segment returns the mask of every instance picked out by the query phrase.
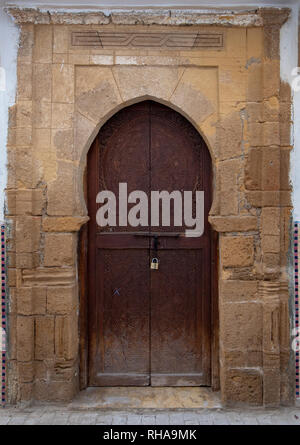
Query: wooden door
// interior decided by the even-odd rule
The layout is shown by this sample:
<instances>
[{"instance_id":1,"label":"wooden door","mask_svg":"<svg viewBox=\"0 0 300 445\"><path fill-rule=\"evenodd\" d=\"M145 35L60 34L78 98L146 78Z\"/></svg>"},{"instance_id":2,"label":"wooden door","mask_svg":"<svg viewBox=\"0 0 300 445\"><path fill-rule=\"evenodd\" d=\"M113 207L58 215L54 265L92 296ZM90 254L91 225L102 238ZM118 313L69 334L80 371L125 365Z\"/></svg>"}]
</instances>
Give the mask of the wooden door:
<instances>
[{"instance_id":1,"label":"wooden door","mask_svg":"<svg viewBox=\"0 0 300 445\"><path fill-rule=\"evenodd\" d=\"M88 155L88 203L90 216L88 242L88 278L89 296L88 313L89 335L89 386L147 385L160 386L187 386L210 385L211 351L210 295L211 271L211 234L208 222L208 213L211 203L211 162L208 150L202 138L190 123L178 113L160 104L150 101L145 101L121 110L103 126ZM176 227L172 224L168 227L133 227L129 226L99 227L96 223L96 194L102 190L111 190L118 196L119 183L128 183L128 191L141 190L147 194L149 201L149 214L151 190L188 191L205 190L205 232L200 238L188 238L184 236L185 227ZM150 270L150 261L153 256L159 257L159 270Z\"/></svg>"}]
</instances>

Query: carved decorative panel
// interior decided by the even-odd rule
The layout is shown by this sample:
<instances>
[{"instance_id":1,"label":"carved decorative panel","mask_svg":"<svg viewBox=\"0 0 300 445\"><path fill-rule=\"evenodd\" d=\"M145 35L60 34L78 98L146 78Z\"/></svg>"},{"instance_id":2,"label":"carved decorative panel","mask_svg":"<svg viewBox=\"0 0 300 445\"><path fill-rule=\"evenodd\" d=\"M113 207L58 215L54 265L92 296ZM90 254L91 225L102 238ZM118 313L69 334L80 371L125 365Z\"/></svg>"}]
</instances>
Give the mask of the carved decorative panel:
<instances>
[{"instance_id":1,"label":"carved decorative panel","mask_svg":"<svg viewBox=\"0 0 300 445\"><path fill-rule=\"evenodd\" d=\"M71 42L72 46L98 46L106 49L115 48L153 48L176 49L211 48L215 48L222 49L224 45L223 33L207 32L192 32L153 33L111 32L89 31L73 31Z\"/></svg>"}]
</instances>

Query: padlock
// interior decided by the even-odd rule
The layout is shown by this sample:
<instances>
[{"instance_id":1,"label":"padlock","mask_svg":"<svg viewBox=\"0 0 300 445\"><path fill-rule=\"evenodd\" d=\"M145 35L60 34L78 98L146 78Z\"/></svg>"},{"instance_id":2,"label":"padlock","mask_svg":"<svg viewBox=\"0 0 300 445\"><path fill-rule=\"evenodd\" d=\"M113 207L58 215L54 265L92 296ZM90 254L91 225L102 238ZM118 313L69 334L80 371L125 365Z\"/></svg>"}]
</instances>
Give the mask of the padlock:
<instances>
[{"instance_id":1,"label":"padlock","mask_svg":"<svg viewBox=\"0 0 300 445\"><path fill-rule=\"evenodd\" d=\"M159 262L158 258L154 258L151 260L150 267L150 268L154 270L158 270Z\"/></svg>"}]
</instances>

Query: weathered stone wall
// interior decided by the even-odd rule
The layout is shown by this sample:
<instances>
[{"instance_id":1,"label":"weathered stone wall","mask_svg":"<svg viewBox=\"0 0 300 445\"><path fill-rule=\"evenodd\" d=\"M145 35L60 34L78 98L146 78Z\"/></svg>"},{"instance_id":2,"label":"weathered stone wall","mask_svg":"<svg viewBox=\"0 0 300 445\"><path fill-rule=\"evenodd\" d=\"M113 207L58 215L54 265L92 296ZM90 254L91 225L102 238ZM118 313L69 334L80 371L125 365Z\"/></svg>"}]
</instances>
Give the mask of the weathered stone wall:
<instances>
[{"instance_id":1,"label":"weathered stone wall","mask_svg":"<svg viewBox=\"0 0 300 445\"><path fill-rule=\"evenodd\" d=\"M69 17L56 21L42 14L28 23L28 17L15 12L21 27L21 39L18 60L18 82L17 103L10 111L8 154L7 219L10 225L8 250L10 299L9 391L11 402L33 400L68 400L78 392L78 314L77 251L78 231L88 218L83 193L83 175L88 149L103 123L122 107L146 98L151 98L178 110L192 122L207 142L214 163L214 200L209 219L219 235L219 292L221 392L224 403L241 402L274 406L292 401L292 375L289 366L291 356L289 334L287 254L289 240L290 198L289 170L291 103L289 87L280 83L279 58L279 31L288 14L286 10L262 10L246 22L232 23L239 26L215 26L192 25L196 31L223 33L224 45L220 48L181 50L140 48L108 49L72 45L71 32L86 30L104 30L134 32L150 30L142 24L133 26L111 23L99 26L99 18L87 24L80 15L80 26ZM151 29L159 33L165 33L167 27L153 24ZM192 28L181 25L179 30L190 32ZM33 24L45 19L47 24Z\"/></svg>"}]
</instances>

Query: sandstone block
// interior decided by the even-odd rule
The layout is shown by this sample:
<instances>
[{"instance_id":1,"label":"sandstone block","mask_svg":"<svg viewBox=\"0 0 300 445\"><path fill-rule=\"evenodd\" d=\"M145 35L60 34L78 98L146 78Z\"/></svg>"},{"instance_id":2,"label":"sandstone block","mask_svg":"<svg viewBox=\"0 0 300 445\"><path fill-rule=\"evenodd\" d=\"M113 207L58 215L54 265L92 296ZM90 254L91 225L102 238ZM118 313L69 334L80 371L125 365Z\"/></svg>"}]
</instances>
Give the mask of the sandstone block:
<instances>
[{"instance_id":1,"label":"sandstone block","mask_svg":"<svg viewBox=\"0 0 300 445\"><path fill-rule=\"evenodd\" d=\"M263 121L263 107L261 103L262 102L250 102L246 104L247 121L250 122L259 122Z\"/></svg>"},{"instance_id":2,"label":"sandstone block","mask_svg":"<svg viewBox=\"0 0 300 445\"><path fill-rule=\"evenodd\" d=\"M74 160L80 160L82 153L86 153L96 135L96 129L95 124L91 120L84 116L79 113L75 113L74 120L75 124L74 135L75 133L74 148Z\"/></svg>"},{"instance_id":3,"label":"sandstone block","mask_svg":"<svg viewBox=\"0 0 300 445\"><path fill-rule=\"evenodd\" d=\"M242 121L241 116L239 112L236 112L222 118L218 132L218 142L220 155L220 159L226 159L234 157L241 156L242 152L242 146L243 134Z\"/></svg>"},{"instance_id":4,"label":"sandstone block","mask_svg":"<svg viewBox=\"0 0 300 445\"><path fill-rule=\"evenodd\" d=\"M221 242L221 255L223 267L243 267L252 266L254 259L254 238L251 236L230 236L226 237L222 237Z\"/></svg>"},{"instance_id":5,"label":"sandstone block","mask_svg":"<svg viewBox=\"0 0 300 445\"><path fill-rule=\"evenodd\" d=\"M25 216L17 219L16 226L16 233L17 253L29 253L37 251L39 249L40 235L41 222L41 218L37 216Z\"/></svg>"},{"instance_id":6,"label":"sandstone block","mask_svg":"<svg viewBox=\"0 0 300 445\"><path fill-rule=\"evenodd\" d=\"M231 159L220 162L219 172L221 189L223 191L235 190L238 186L238 178L241 172L242 167L242 163L240 159Z\"/></svg>"},{"instance_id":7,"label":"sandstone block","mask_svg":"<svg viewBox=\"0 0 300 445\"><path fill-rule=\"evenodd\" d=\"M279 97L280 85L280 60L271 60L265 59L263 67L263 93L265 100L274 96Z\"/></svg>"},{"instance_id":8,"label":"sandstone block","mask_svg":"<svg viewBox=\"0 0 300 445\"><path fill-rule=\"evenodd\" d=\"M37 316L35 323L35 359L40 360L46 359L52 357L54 353L54 317L46 316Z\"/></svg>"},{"instance_id":9,"label":"sandstone block","mask_svg":"<svg viewBox=\"0 0 300 445\"><path fill-rule=\"evenodd\" d=\"M69 32L68 27L60 25L58 26L54 26L53 29L53 52L59 54L68 52L69 44Z\"/></svg>"},{"instance_id":10,"label":"sandstone block","mask_svg":"<svg viewBox=\"0 0 300 445\"><path fill-rule=\"evenodd\" d=\"M242 351L236 350L224 350L221 354L221 359L223 363L226 363L227 368L261 368L263 364L263 355L262 351L246 350Z\"/></svg>"},{"instance_id":11,"label":"sandstone block","mask_svg":"<svg viewBox=\"0 0 300 445\"><path fill-rule=\"evenodd\" d=\"M81 113L97 123L108 113L115 107L121 104L121 100L119 91L110 68L95 66L91 66L89 67L77 67L76 72L76 107Z\"/></svg>"},{"instance_id":12,"label":"sandstone block","mask_svg":"<svg viewBox=\"0 0 300 445\"><path fill-rule=\"evenodd\" d=\"M226 303L222 304L220 312L221 316L220 321L220 336L224 350L233 350L246 351L250 350L255 351L261 351L262 347L263 322L262 313L262 304L255 302L252 303L248 301L247 304L241 303Z\"/></svg>"},{"instance_id":13,"label":"sandstone block","mask_svg":"<svg viewBox=\"0 0 300 445\"><path fill-rule=\"evenodd\" d=\"M250 102L257 102L261 101L263 92L262 79L263 74L262 73L263 70L261 61L258 59L253 61L249 67L248 65L247 74L248 75L247 82L247 100Z\"/></svg>"},{"instance_id":14,"label":"sandstone block","mask_svg":"<svg viewBox=\"0 0 300 445\"><path fill-rule=\"evenodd\" d=\"M21 382L24 383L29 383L33 381L34 377L34 369L33 362L19 362L18 365L18 374Z\"/></svg>"},{"instance_id":15,"label":"sandstone block","mask_svg":"<svg viewBox=\"0 0 300 445\"><path fill-rule=\"evenodd\" d=\"M71 129L73 126L73 122L74 106L73 104L69 104L53 103L52 106L52 128L63 129Z\"/></svg>"},{"instance_id":16,"label":"sandstone block","mask_svg":"<svg viewBox=\"0 0 300 445\"><path fill-rule=\"evenodd\" d=\"M22 31L20 35L19 49L18 54L18 62L23 63L31 63L32 59L32 55L34 43L34 28L32 24L23 24L22 27Z\"/></svg>"},{"instance_id":17,"label":"sandstone block","mask_svg":"<svg viewBox=\"0 0 300 445\"><path fill-rule=\"evenodd\" d=\"M89 217L47 217L43 219L43 231L48 232L78 232L83 224L85 224L89 219Z\"/></svg>"},{"instance_id":18,"label":"sandstone block","mask_svg":"<svg viewBox=\"0 0 300 445\"><path fill-rule=\"evenodd\" d=\"M76 273L73 267L41 267L31 270L22 270L22 280L25 286L57 286L70 285L76 283Z\"/></svg>"},{"instance_id":19,"label":"sandstone block","mask_svg":"<svg viewBox=\"0 0 300 445\"><path fill-rule=\"evenodd\" d=\"M17 341L17 319L18 317L14 314L10 314L9 333L8 342L10 361L17 359L18 342Z\"/></svg>"},{"instance_id":20,"label":"sandstone block","mask_svg":"<svg viewBox=\"0 0 300 445\"><path fill-rule=\"evenodd\" d=\"M263 106L263 118L264 122L269 123L274 123L279 121L280 103L278 97L274 96L264 101Z\"/></svg>"},{"instance_id":21,"label":"sandstone block","mask_svg":"<svg viewBox=\"0 0 300 445\"><path fill-rule=\"evenodd\" d=\"M77 297L76 288L73 286L69 287L49 287L47 291L47 312L50 314L54 314L65 315L70 313L77 308Z\"/></svg>"},{"instance_id":22,"label":"sandstone block","mask_svg":"<svg viewBox=\"0 0 300 445\"><path fill-rule=\"evenodd\" d=\"M52 86L52 75L51 64L42 63L38 63L33 65L33 99L39 102L44 102L51 103L52 99L51 95L52 93L51 84Z\"/></svg>"},{"instance_id":23,"label":"sandstone block","mask_svg":"<svg viewBox=\"0 0 300 445\"><path fill-rule=\"evenodd\" d=\"M6 215L15 215L16 213L16 191L14 190L6 190L6 204L7 208Z\"/></svg>"},{"instance_id":24,"label":"sandstone block","mask_svg":"<svg viewBox=\"0 0 300 445\"><path fill-rule=\"evenodd\" d=\"M55 148L56 153L58 159L65 160L73 160L74 156L74 133L72 129L67 130L59 129L53 129L51 133L51 144L53 148Z\"/></svg>"},{"instance_id":25,"label":"sandstone block","mask_svg":"<svg viewBox=\"0 0 300 445\"><path fill-rule=\"evenodd\" d=\"M44 150L49 147L50 147L51 135L51 130L48 128L38 128L33 130L33 141L35 148L37 152L38 153Z\"/></svg>"},{"instance_id":26,"label":"sandstone block","mask_svg":"<svg viewBox=\"0 0 300 445\"><path fill-rule=\"evenodd\" d=\"M52 63L52 27L50 26L39 25L35 25L35 41L34 46L33 55L35 62L42 63Z\"/></svg>"},{"instance_id":27,"label":"sandstone block","mask_svg":"<svg viewBox=\"0 0 300 445\"><path fill-rule=\"evenodd\" d=\"M278 122L265 122L263 125L263 145L266 146L275 145L279 146L280 144L280 131L279 133L280 128Z\"/></svg>"},{"instance_id":28,"label":"sandstone block","mask_svg":"<svg viewBox=\"0 0 300 445\"><path fill-rule=\"evenodd\" d=\"M262 190L280 190L280 147L264 147L262 150Z\"/></svg>"},{"instance_id":29,"label":"sandstone block","mask_svg":"<svg viewBox=\"0 0 300 445\"><path fill-rule=\"evenodd\" d=\"M288 147L286 148L281 148L280 157L280 186L281 190L291 190L291 184L289 175L290 167L290 148Z\"/></svg>"},{"instance_id":30,"label":"sandstone block","mask_svg":"<svg viewBox=\"0 0 300 445\"><path fill-rule=\"evenodd\" d=\"M73 314L68 316L57 316L55 320L55 352L57 358L63 358L68 360L73 359L77 356L78 350L78 321L77 316L74 311Z\"/></svg>"},{"instance_id":31,"label":"sandstone block","mask_svg":"<svg viewBox=\"0 0 300 445\"><path fill-rule=\"evenodd\" d=\"M62 66L63 65L57 64L52 64L52 85L53 91L52 98L53 102L70 103L74 103L74 66L66 64Z\"/></svg>"},{"instance_id":32,"label":"sandstone block","mask_svg":"<svg viewBox=\"0 0 300 445\"><path fill-rule=\"evenodd\" d=\"M182 76L183 68L171 67L165 68L159 68L149 67L148 70L149 79L145 79L145 85L151 85L152 90L148 94L166 99L170 97L172 102L187 114L197 125L216 115L218 107L217 86L217 73L215 69L187 68ZM153 86L159 84L159 90ZM123 89L126 90L126 85L123 85ZM137 82L134 86L135 90L137 87ZM135 70L141 70L139 67ZM160 79L164 79L163 83ZM135 78L138 72L136 71Z\"/></svg>"},{"instance_id":33,"label":"sandstone block","mask_svg":"<svg viewBox=\"0 0 300 445\"><path fill-rule=\"evenodd\" d=\"M257 229L257 218L253 216L231 216L223 217L213 216L209 216L209 221L214 229L218 232L243 232L252 231Z\"/></svg>"},{"instance_id":34,"label":"sandstone block","mask_svg":"<svg viewBox=\"0 0 300 445\"><path fill-rule=\"evenodd\" d=\"M225 280L220 281L220 295L223 302L228 301L237 302L241 302L255 300L259 300L258 291L258 283L259 282L255 281Z\"/></svg>"},{"instance_id":35,"label":"sandstone block","mask_svg":"<svg viewBox=\"0 0 300 445\"><path fill-rule=\"evenodd\" d=\"M27 147L31 145L32 141L32 128L30 127L28 128L16 128L16 145L19 146Z\"/></svg>"},{"instance_id":36,"label":"sandstone block","mask_svg":"<svg viewBox=\"0 0 300 445\"><path fill-rule=\"evenodd\" d=\"M15 252L7 252L7 263L8 267L13 268L17 267L16 266L16 256Z\"/></svg>"},{"instance_id":37,"label":"sandstone block","mask_svg":"<svg viewBox=\"0 0 300 445\"><path fill-rule=\"evenodd\" d=\"M291 130L292 130L290 122L281 122L280 125L280 144L283 146L287 146L292 145L292 134Z\"/></svg>"},{"instance_id":38,"label":"sandstone block","mask_svg":"<svg viewBox=\"0 0 300 445\"><path fill-rule=\"evenodd\" d=\"M283 82L280 82L280 100L281 102L285 102L290 104L292 99L291 92L291 88L289 84L290 83L285 82L281 81Z\"/></svg>"},{"instance_id":39,"label":"sandstone block","mask_svg":"<svg viewBox=\"0 0 300 445\"><path fill-rule=\"evenodd\" d=\"M71 401L78 392L78 379L75 375L75 371L74 369L73 378L68 381L55 381L47 382L43 380L37 380L34 384L34 398L37 400L57 402L62 402Z\"/></svg>"},{"instance_id":40,"label":"sandstone block","mask_svg":"<svg viewBox=\"0 0 300 445\"><path fill-rule=\"evenodd\" d=\"M263 401L263 382L261 370L249 369L232 369L224 369L221 380L223 391L222 397L225 404L240 403L244 403L252 405L261 405Z\"/></svg>"},{"instance_id":41,"label":"sandstone block","mask_svg":"<svg viewBox=\"0 0 300 445\"><path fill-rule=\"evenodd\" d=\"M260 147L256 148L252 147L249 151L245 168L245 187L249 190L261 190L262 186L262 150Z\"/></svg>"},{"instance_id":42,"label":"sandstone block","mask_svg":"<svg viewBox=\"0 0 300 445\"><path fill-rule=\"evenodd\" d=\"M25 315L41 315L46 313L46 288L44 287L33 288L27 287L17 288L17 308L18 314Z\"/></svg>"},{"instance_id":43,"label":"sandstone block","mask_svg":"<svg viewBox=\"0 0 300 445\"><path fill-rule=\"evenodd\" d=\"M33 255L32 253L17 253L16 256L16 266L18 269L29 268L35 267Z\"/></svg>"},{"instance_id":44,"label":"sandstone block","mask_svg":"<svg viewBox=\"0 0 300 445\"><path fill-rule=\"evenodd\" d=\"M17 280L16 273L16 269L10 268L8 268L7 273L7 283L9 287L15 287L16 285L16 278Z\"/></svg>"},{"instance_id":45,"label":"sandstone block","mask_svg":"<svg viewBox=\"0 0 300 445\"><path fill-rule=\"evenodd\" d=\"M47 214L52 216L67 215L72 215L74 210L74 196L75 192L74 181L74 166L70 162L58 161L57 164L57 179L54 181L48 184L48 191Z\"/></svg>"},{"instance_id":46,"label":"sandstone block","mask_svg":"<svg viewBox=\"0 0 300 445\"><path fill-rule=\"evenodd\" d=\"M16 204L15 213L18 215L33 215L37 216L42 214L44 203L43 189L22 189L16 191Z\"/></svg>"},{"instance_id":47,"label":"sandstone block","mask_svg":"<svg viewBox=\"0 0 300 445\"><path fill-rule=\"evenodd\" d=\"M280 369L264 369L263 386L263 402L265 407L278 407L280 404Z\"/></svg>"},{"instance_id":48,"label":"sandstone block","mask_svg":"<svg viewBox=\"0 0 300 445\"><path fill-rule=\"evenodd\" d=\"M227 38L227 43L226 48L227 52L230 56L230 57L234 54L235 57L240 57L244 56L247 49L247 38L246 29L236 27L230 27L229 29L228 27Z\"/></svg>"},{"instance_id":49,"label":"sandstone block","mask_svg":"<svg viewBox=\"0 0 300 445\"><path fill-rule=\"evenodd\" d=\"M249 142L252 147L258 147L262 145L263 145L263 125L262 123L254 122L250 122L248 128L248 132Z\"/></svg>"},{"instance_id":50,"label":"sandstone block","mask_svg":"<svg viewBox=\"0 0 300 445\"><path fill-rule=\"evenodd\" d=\"M219 192L220 202L220 213L222 216L237 215L238 213L238 195L236 190L232 190L228 191L223 191Z\"/></svg>"},{"instance_id":51,"label":"sandstone block","mask_svg":"<svg viewBox=\"0 0 300 445\"><path fill-rule=\"evenodd\" d=\"M263 208L262 211L262 215L261 219L262 223L262 231L263 235L275 235L279 236L280 234L280 209L278 208Z\"/></svg>"},{"instance_id":52,"label":"sandstone block","mask_svg":"<svg viewBox=\"0 0 300 445\"><path fill-rule=\"evenodd\" d=\"M33 394L33 383L20 383L18 390L18 399L21 401L25 402L29 402L32 400Z\"/></svg>"},{"instance_id":53,"label":"sandstone block","mask_svg":"<svg viewBox=\"0 0 300 445\"><path fill-rule=\"evenodd\" d=\"M27 361L32 361L33 357L34 349L34 321L33 317L27 316L17 316L17 357L18 361L29 362Z\"/></svg>"},{"instance_id":54,"label":"sandstone block","mask_svg":"<svg viewBox=\"0 0 300 445\"><path fill-rule=\"evenodd\" d=\"M49 267L50 266L62 266L73 265L75 260L75 238L73 234L51 234L49 233L45 235L45 246L44 265Z\"/></svg>"},{"instance_id":55,"label":"sandstone block","mask_svg":"<svg viewBox=\"0 0 300 445\"><path fill-rule=\"evenodd\" d=\"M247 57L249 58L260 59L263 55L263 32L262 28L258 27L254 28L248 28L247 31L246 35L247 41Z\"/></svg>"},{"instance_id":56,"label":"sandstone block","mask_svg":"<svg viewBox=\"0 0 300 445\"><path fill-rule=\"evenodd\" d=\"M33 105L33 124L35 128L39 128L43 129L52 127L51 126L51 103L49 103L42 101L35 101Z\"/></svg>"},{"instance_id":57,"label":"sandstone block","mask_svg":"<svg viewBox=\"0 0 300 445\"><path fill-rule=\"evenodd\" d=\"M275 235L263 235L262 240L262 248L264 253L279 253L280 251L280 237Z\"/></svg>"},{"instance_id":58,"label":"sandstone block","mask_svg":"<svg viewBox=\"0 0 300 445\"><path fill-rule=\"evenodd\" d=\"M23 128L30 127L32 124L32 102L30 101L19 101L17 107L17 126L20 127L25 127Z\"/></svg>"}]
</instances>

